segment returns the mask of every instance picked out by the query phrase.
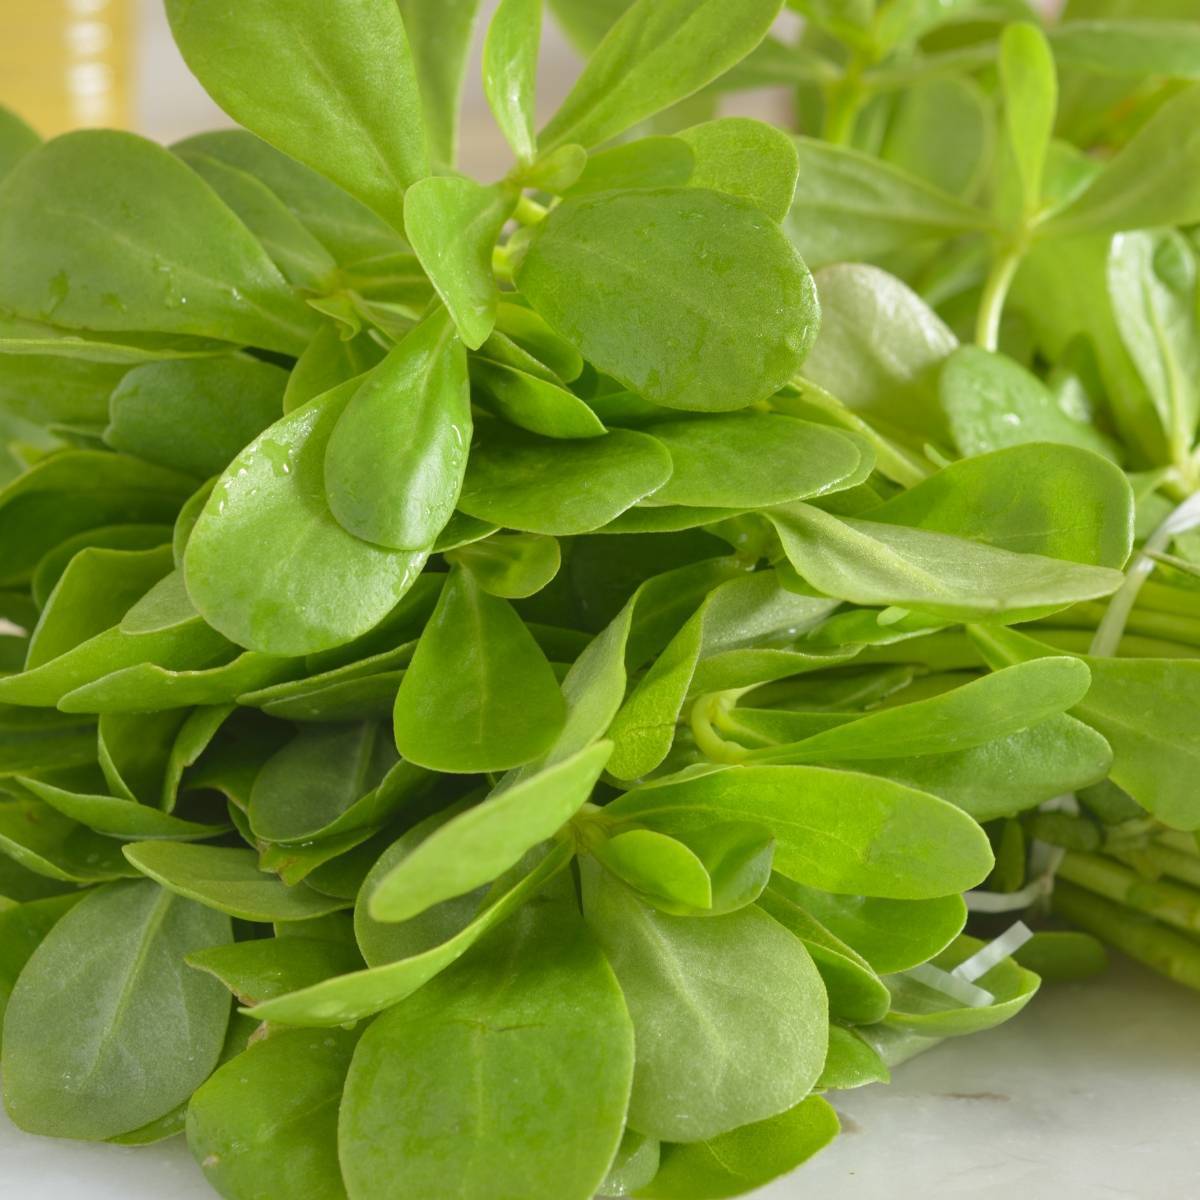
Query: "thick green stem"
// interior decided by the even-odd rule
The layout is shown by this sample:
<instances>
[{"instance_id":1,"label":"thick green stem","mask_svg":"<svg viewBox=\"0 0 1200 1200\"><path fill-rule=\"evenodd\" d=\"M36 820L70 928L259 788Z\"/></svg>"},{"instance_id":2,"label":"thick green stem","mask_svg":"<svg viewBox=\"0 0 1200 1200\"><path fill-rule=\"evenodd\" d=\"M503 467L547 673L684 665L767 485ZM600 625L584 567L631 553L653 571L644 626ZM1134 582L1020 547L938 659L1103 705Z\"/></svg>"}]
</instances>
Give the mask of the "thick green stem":
<instances>
[{"instance_id":1,"label":"thick green stem","mask_svg":"<svg viewBox=\"0 0 1200 1200\"><path fill-rule=\"evenodd\" d=\"M1136 872L1110 859L1096 855L1067 852L1058 869L1058 876L1087 890L1190 933L1200 933L1200 893L1174 883L1144 879Z\"/></svg>"},{"instance_id":2,"label":"thick green stem","mask_svg":"<svg viewBox=\"0 0 1200 1200\"><path fill-rule=\"evenodd\" d=\"M1200 990L1200 944L1146 917L1060 879L1053 894L1051 907L1056 914L1168 978L1187 987Z\"/></svg>"},{"instance_id":3,"label":"thick green stem","mask_svg":"<svg viewBox=\"0 0 1200 1200\"><path fill-rule=\"evenodd\" d=\"M977 319L976 332L976 343L989 351L997 350L1001 318L1009 290L1023 254L1022 247L1012 246L998 252L995 256L984 287Z\"/></svg>"}]
</instances>

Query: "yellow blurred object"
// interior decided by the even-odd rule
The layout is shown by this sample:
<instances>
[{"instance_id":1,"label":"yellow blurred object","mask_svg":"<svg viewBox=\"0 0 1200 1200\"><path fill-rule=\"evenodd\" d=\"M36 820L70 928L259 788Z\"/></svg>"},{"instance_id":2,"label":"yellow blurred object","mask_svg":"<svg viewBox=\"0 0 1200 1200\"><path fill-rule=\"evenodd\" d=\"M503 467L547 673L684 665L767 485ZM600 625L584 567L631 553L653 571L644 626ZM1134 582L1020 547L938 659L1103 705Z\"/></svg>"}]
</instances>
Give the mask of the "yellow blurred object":
<instances>
[{"instance_id":1,"label":"yellow blurred object","mask_svg":"<svg viewBox=\"0 0 1200 1200\"><path fill-rule=\"evenodd\" d=\"M83 126L128 126L130 113L134 0L0 0L0 102L24 116L45 137Z\"/></svg>"}]
</instances>

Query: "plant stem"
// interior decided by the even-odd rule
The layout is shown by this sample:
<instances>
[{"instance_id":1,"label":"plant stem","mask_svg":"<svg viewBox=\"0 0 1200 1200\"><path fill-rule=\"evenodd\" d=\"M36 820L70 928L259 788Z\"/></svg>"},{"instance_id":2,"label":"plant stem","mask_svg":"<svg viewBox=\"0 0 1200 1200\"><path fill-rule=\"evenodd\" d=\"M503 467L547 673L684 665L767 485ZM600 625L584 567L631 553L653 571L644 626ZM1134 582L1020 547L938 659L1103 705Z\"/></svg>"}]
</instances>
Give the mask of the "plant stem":
<instances>
[{"instance_id":1,"label":"plant stem","mask_svg":"<svg viewBox=\"0 0 1200 1200\"><path fill-rule=\"evenodd\" d=\"M1200 991L1200 944L1139 914L1060 879L1052 895L1052 909L1056 914L1175 982Z\"/></svg>"},{"instance_id":2,"label":"plant stem","mask_svg":"<svg viewBox=\"0 0 1200 1200\"><path fill-rule=\"evenodd\" d=\"M853 137L857 117L866 98L866 93L862 81L862 74L868 63L866 56L860 51L855 51L841 79L825 90L825 110L821 135L824 140L840 145L849 144Z\"/></svg>"},{"instance_id":3,"label":"plant stem","mask_svg":"<svg viewBox=\"0 0 1200 1200\"><path fill-rule=\"evenodd\" d=\"M1058 868L1058 877L1099 895L1190 933L1200 933L1200 893L1178 884L1144 879L1134 871L1112 860L1095 855L1072 852L1067 852Z\"/></svg>"},{"instance_id":4,"label":"plant stem","mask_svg":"<svg viewBox=\"0 0 1200 1200\"><path fill-rule=\"evenodd\" d=\"M984 287L976 327L976 343L991 352L997 350L1000 324L1004 306L1016 271L1023 256L1023 247L1015 245L996 253Z\"/></svg>"}]
</instances>

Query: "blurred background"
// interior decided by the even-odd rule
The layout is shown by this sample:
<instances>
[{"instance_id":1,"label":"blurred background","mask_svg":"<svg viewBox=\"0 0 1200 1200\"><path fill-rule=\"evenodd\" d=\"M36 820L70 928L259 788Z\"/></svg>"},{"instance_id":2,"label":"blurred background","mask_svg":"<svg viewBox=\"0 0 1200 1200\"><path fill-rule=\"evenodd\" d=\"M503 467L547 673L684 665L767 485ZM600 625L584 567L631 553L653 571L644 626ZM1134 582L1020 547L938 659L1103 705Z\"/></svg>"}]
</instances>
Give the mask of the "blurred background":
<instances>
[{"instance_id":1,"label":"blurred background","mask_svg":"<svg viewBox=\"0 0 1200 1200\"><path fill-rule=\"evenodd\" d=\"M114 126L132 129L160 141L169 142L230 123L191 77L172 42L162 0L0 0L0 102L22 114L44 137L82 126ZM496 0L483 0L477 31L475 60L468 72L461 135L461 160L465 170L485 178L502 175L511 164L509 154L487 111L479 81L480 44ZM548 117L566 93L578 72L580 60L550 18L545 23L538 105ZM768 92L739 98L734 111L766 117L786 115L786 94Z\"/></svg>"}]
</instances>

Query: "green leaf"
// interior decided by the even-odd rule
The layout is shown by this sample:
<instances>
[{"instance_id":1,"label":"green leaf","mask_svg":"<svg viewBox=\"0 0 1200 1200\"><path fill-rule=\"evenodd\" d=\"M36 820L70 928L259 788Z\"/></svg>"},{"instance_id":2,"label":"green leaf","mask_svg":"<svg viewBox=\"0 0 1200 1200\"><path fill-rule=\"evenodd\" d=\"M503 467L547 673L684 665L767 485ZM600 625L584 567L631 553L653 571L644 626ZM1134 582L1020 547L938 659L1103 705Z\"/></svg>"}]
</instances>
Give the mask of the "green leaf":
<instances>
[{"instance_id":1,"label":"green leaf","mask_svg":"<svg viewBox=\"0 0 1200 1200\"><path fill-rule=\"evenodd\" d=\"M134 872L122 858L118 844L61 815L45 804L23 792L10 798L0 799L0 851L27 870L37 875L68 883L89 884L133 876Z\"/></svg>"},{"instance_id":2,"label":"green leaf","mask_svg":"<svg viewBox=\"0 0 1200 1200\"><path fill-rule=\"evenodd\" d=\"M402 921L443 900L462 895L493 880L517 864L530 849L555 835L586 802L611 752L611 743L599 742L585 750L507 788L501 788L436 831L376 884L370 900L369 914L378 921Z\"/></svg>"},{"instance_id":3,"label":"green leaf","mask_svg":"<svg viewBox=\"0 0 1200 1200\"><path fill-rule=\"evenodd\" d=\"M1184 237L1174 231L1124 233L1113 240L1108 262L1108 283L1117 330L1134 366L1143 381L1176 463L1186 462L1195 438L1200 410L1200 314L1196 255Z\"/></svg>"},{"instance_id":4,"label":"green leaf","mask_svg":"<svg viewBox=\"0 0 1200 1200\"><path fill-rule=\"evenodd\" d=\"M125 857L137 870L169 890L216 910L244 920L264 922L310 919L346 908L346 901L322 895L303 885L288 887L274 876L259 870L255 854L249 850L165 841L128 844L124 848Z\"/></svg>"},{"instance_id":5,"label":"green leaf","mask_svg":"<svg viewBox=\"0 0 1200 1200\"><path fill-rule=\"evenodd\" d=\"M719 1200L744 1194L798 1167L835 1138L841 1129L836 1111L825 1099L814 1095L781 1115L748 1125L700 1143L664 1146L659 1171L650 1184L635 1193L650 1200Z\"/></svg>"},{"instance_id":6,"label":"green leaf","mask_svg":"<svg viewBox=\"0 0 1200 1200\"><path fill-rule=\"evenodd\" d=\"M463 773L506 770L532 760L547 750L564 724L566 706L549 662L509 603L483 591L470 573L459 568L453 570L421 639L397 695L395 710L396 743L405 759L430 769Z\"/></svg>"},{"instance_id":7,"label":"green leaf","mask_svg":"<svg viewBox=\"0 0 1200 1200\"><path fill-rule=\"evenodd\" d=\"M491 333L495 323L498 295L492 267L492 254L501 231L515 206L513 192L502 186L487 187L459 176L431 176L412 186L405 197L405 217L407 234L428 276L448 308L465 346L477 350Z\"/></svg>"},{"instance_id":8,"label":"green leaf","mask_svg":"<svg viewBox=\"0 0 1200 1200\"><path fill-rule=\"evenodd\" d=\"M881 159L900 170L925 181L943 193L971 201L991 165L995 125L990 98L973 79L950 76L913 82L897 95L897 103L879 151Z\"/></svg>"},{"instance_id":9,"label":"green leaf","mask_svg":"<svg viewBox=\"0 0 1200 1200\"><path fill-rule=\"evenodd\" d=\"M86 717L70 716L52 711L16 708L0 705L0 777L35 771L51 763L63 768L89 765L95 760L96 730L94 721ZM0 895L8 895L0 884Z\"/></svg>"},{"instance_id":10,"label":"green leaf","mask_svg":"<svg viewBox=\"0 0 1200 1200\"><path fill-rule=\"evenodd\" d=\"M827 992L831 1017L856 1024L873 1024L882 1019L889 1011L890 1001L888 990L861 956L834 935L783 891L768 886L760 901L760 906L802 942L814 960Z\"/></svg>"},{"instance_id":11,"label":"green leaf","mask_svg":"<svg viewBox=\"0 0 1200 1200\"><path fill-rule=\"evenodd\" d=\"M9 173L19 160L38 147L41 143L41 138L20 116L6 108L0 107L0 178Z\"/></svg>"},{"instance_id":12,"label":"green leaf","mask_svg":"<svg viewBox=\"0 0 1200 1200\"><path fill-rule=\"evenodd\" d=\"M367 331L345 340L337 326L326 323L317 333L297 361L288 378L282 407L285 414L344 383L364 375L383 360L387 352Z\"/></svg>"},{"instance_id":13,"label":"green leaf","mask_svg":"<svg viewBox=\"0 0 1200 1200\"><path fill-rule=\"evenodd\" d=\"M44 604L43 611L31 633L29 648L24 665L27 670L44 665L118 623L135 602L172 570L169 548L160 544L152 550L131 550L85 547L71 558Z\"/></svg>"},{"instance_id":14,"label":"green leaf","mask_svg":"<svg viewBox=\"0 0 1200 1200\"><path fill-rule=\"evenodd\" d=\"M548 585L558 573L561 563L560 547L556 539L536 534L502 534L498 533L445 553L447 560L462 567L471 573L481 588L491 595L511 600L532 596Z\"/></svg>"},{"instance_id":15,"label":"green leaf","mask_svg":"<svg viewBox=\"0 0 1200 1200\"><path fill-rule=\"evenodd\" d=\"M922 529L833 516L808 505L794 504L770 514L790 563L807 582L825 594L862 604L913 608L955 620L1027 618L1051 608L1108 595L1120 585L1122 575L1113 569L1062 561L1035 554L1020 554L945 534Z\"/></svg>"},{"instance_id":16,"label":"green leaf","mask_svg":"<svg viewBox=\"0 0 1200 1200\"><path fill-rule=\"evenodd\" d=\"M58 921L86 895L86 891L81 890L14 904L10 907L0 905L0 1021L2 1021L13 988L30 957Z\"/></svg>"},{"instance_id":17,"label":"green leaf","mask_svg":"<svg viewBox=\"0 0 1200 1200\"><path fill-rule=\"evenodd\" d=\"M669 452L651 436L630 430L614 430L601 437L566 440L539 437L498 422L479 422L458 507L473 517L516 530L562 537L596 530L659 489L669 479L672 469Z\"/></svg>"},{"instance_id":18,"label":"green leaf","mask_svg":"<svg viewBox=\"0 0 1200 1200\"><path fill-rule=\"evenodd\" d=\"M428 171L421 101L412 53L398 6L391 0L363 0L355 6L353 20L319 0L185 0L168 0L167 9L174 39L189 67L217 103L233 118L287 154L322 173L374 209L397 229L403 229L403 191Z\"/></svg>"},{"instance_id":19,"label":"green leaf","mask_svg":"<svg viewBox=\"0 0 1200 1200\"><path fill-rule=\"evenodd\" d=\"M958 450L965 458L1020 444L1042 442L1073 446L1115 459L1117 451L1111 440L1099 432L1085 414L1068 408L1065 395L1056 395L1033 374L1008 357L973 346L963 346L954 351L945 362L939 378L939 396Z\"/></svg>"},{"instance_id":20,"label":"green leaf","mask_svg":"<svg viewBox=\"0 0 1200 1200\"><path fill-rule=\"evenodd\" d=\"M208 948L188 954L186 960L189 966L213 975L244 1004L253 1004L362 968L362 959L354 945L348 942L315 937L290 936L286 937L261 938Z\"/></svg>"},{"instance_id":21,"label":"green leaf","mask_svg":"<svg viewBox=\"0 0 1200 1200\"><path fill-rule=\"evenodd\" d=\"M549 7L573 45L581 54L590 54L615 22L632 4L634 0L549 0Z\"/></svg>"},{"instance_id":22,"label":"green leaf","mask_svg":"<svg viewBox=\"0 0 1200 1200\"><path fill-rule=\"evenodd\" d=\"M189 594L207 621L242 645L271 654L304 655L346 643L376 625L407 591L420 571L425 555L374 546L348 533L333 516L325 502L324 465L329 439L359 385L352 381L290 413L255 440L231 463L205 506L188 543L184 563ZM265 542L272 546L272 554L265 560L260 551ZM353 590L341 585L346 577L356 580Z\"/></svg>"},{"instance_id":23,"label":"green leaf","mask_svg":"<svg viewBox=\"0 0 1200 1200\"><path fill-rule=\"evenodd\" d=\"M1125 565L1132 547L1134 510L1132 493L1122 471L1093 453L1059 445L1020 445L952 464L865 514L873 521L914 527L970 539L1007 550L1117 568Z\"/></svg>"},{"instance_id":24,"label":"green leaf","mask_svg":"<svg viewBox=\"0 0 1200 1200\"><path fill-rule=\"evenodd\" d=\"M1140 81L1152 76L1200 80L1200 32L1194 22L1180 20L1072 19L1048 32L1055 60L1060 66L1095 72L1107 76L1128 76Z\"/></svg>"},{"instance_id":25,"label":"green leaf","mask_svg":"<svg viewBox=\"0 0 1200 1200\"><path fill-rule=\"evenodd\" d=\"M591 153L581 174L568 188L566 194L571 197L616 190L687 186L692 179L695 168L695 153L680 136L651 135L622 143Z\"/></svg>"},{"instance_id":26,"label":"green leaf","mask_svg":"<svg viewBox=\"0 0 1200 1200\"><path fill-rule=\"evenodd\" d=\"M851 1030L838 1025L831 1025L829 1048L825 1066L817 1086L824 1090L845 1090L876 1082L890 1083L890 1073L880 1054L860 1036Z\"/></svg>"},{"instance_id":27,"label":"green leaf","mask_svg":"<svg viewBox=\"0 0 1200 1200\"><path fill-rule=\"evenodd\" d=\"M1193 85L1167 101L1074 199L1053 213L1037 227L1040 236L1057 238L1086 233L1111 232L1196 222L1200 215L1200 86Z\"/></svg>"},{"instance_id":28,"label":"green leaf","mask_svg":"<svg viewBox=\"0 0 1200 1200\"><path fill-rule=\"evenodd\" d=\"M5 582L23 581L47 553L78 532L119 523L142 524L170 524L195 483L187 477L125 456L91 450L65 450L44 458L0 490L0 547L4 548L0 579Z\"/></svg>"},{"instance_id":29,"label":"green leaf","mask_svg":"<svg viewBox=\"0 0 1200 1200\"><path fill-rule=\"evenodd\" d=\"M337 1110L358 1034L337 1029L318 1033L282 1030L256 1042L213 1074L196 1092L187 1109L188 1146L211 1185L225 1197L305 1196L315 1200L346 1200L337 1153Z\"/></svg>"},{"instance_id":30,"label":"green leaf","mask_svg":"<svg viewBox=\"0 0 1200 1200\"><path fill-rule=\"evenodd\" d=\"M893 1009L884 1020L887 1026L926 1037L941 1038L965 1035L992 1028L1018 1014L1038 991L1040 979L1007 957L977 979L975 985L993 995L993 1003L979 1007L965 1007L961 1001L923 982L902 974L887 977L886 981L892 993ZM934 967L947 971L951 970L983 947L984 943L964 935L931 961Z\"/></svg>"},{"instance_id":31,"label":"green leaf","mask_svg":"<svg viewBox=\"0 0 1200 1200\"><path fill-rule=\"evenodd\" d=\"M648 1184L658 1171L660 1159L660 1143L655 1139L647 1137L626 1127L620 1147L600 1188L600 1195L607 1197L620 1197L629 1196Z\"/></svg>"},{"instance_id":32,"label":"green leaf","mask_svg":"<svg viewBox=\"0 0 1200 1200\"><path fill-rule=\"evenodd\" d=\"M538 364L513 344L502 350L501 335L492 334L481 354L470 359L470 374L476 401L509 423L544 437L568 440L598 437L606 432L605 426L586 403L554 381L533 373ZM507 363L493 360L483 354L503 355L517 361Z\"/></svg>"},{"instance_id":33,"label":"green leaf","mask_svg":"<svg viewBox=\"0 0 1200 1200\"><path fill-rule=\"evenodd\" d=\"M1113 749L1110 778L1165 824L1181 829L1200 829L1200 809L1189 783L1200 749L1195 722L1191 718L1193 697L1200 697L1200 659L1106 658L1080 655L1091 673L1092 685L1086 697L1072 712L1099 732ZM974 628L971 634L992 662L1020 662L1058 652L1048 645L1013 630Z\"/></svg>"},{"instance_id":34,"label":"green leaf","mask_svg":"<svg viewBox=\"0 0 1200 1200\"><path fill-rule=\"evenodd\" d=\"M796 373L816 334L817 310L812 278L773 222L748 202L697 187L603 194L564 201L538 228L515 277L533 307L595 366L646 399L666 407L708 411L737 409L766 398Z\"/></svg>"},{"instance_id":35,"label":"green leaf","mask_svg":"<svg viewBox=\"0 0 1200 1200\"><path fill-rule=\"evenodd\" d=\"M1019 223L1033 215L1042 203L1042 176L1057 109L1057 83L1054 60L1046 36L1037 24L1019 22L1007 26L1001 36L999 70L1004 106L1004 126L1007 137L1007 152L1014 167L1017 187L1016 211L1005 215Z\"/></svg>"},{"instance_id":36,"label":"green leaf","mask_svg":"<svg viewBox=\"0 0 1200 1200\"><path fill-rule=\"evenodd\" d=\"M231 940L229 920L143 881L113 884L89 894L57 923L29 960L10 998L4 1024L4 1102L17 1126L42 1135L100 1140L135 1129L162 1115L186 1099L214 1067L223 1044L229 1011L228 997L219 984L184 967L184 954Z\"/></svg>"},{"instance_id":37,"label":"green leaf","mask_svg":"<svg viewBox=\"0 0 1200 1200\"><path fill-rule=\"evenodd\" d=\"M749 200L776 222L782 221L790 209L797 184L799 162L794 143L786 134L760 121L742 117L729 117L685 129L676 135L692 148L696 165L689 181L691 186L708 188Z\"/></svg>"},{"instance_id":38,"label":"green leaf","mask_svg":"<svg viewBox=\"0 0 1200 1200\"><path fill-rule=\"evenodd\" d=\"M443 310L438 311L405 337L356 389L328 439L324 465L326 497L333 515L348 533L379 546L418 552L428 550L452 515L461 488L471 433L470 400L465 355Z\"/></svg>"},{"instance_id":39,"label":"green leaf","mask_svg":"<svg viewBox=\"0 0 1200 1200\"><path fill-rule=\"evenodd\" d=\"M339 1144L350 1193L365 1200L383 1200L401 1191L427 1196L448 1190L463 1200L486 1200L504 1192L534 1200L591 1200L621 1142L634 1059L633 1028L613 972L579 919L572 900L536 901L479 946L473 955L371 1025L355 1053L341 1108ZM462 1130L471 1130L476 1153L462 1154Z\"/></svg>"},{"instance_id":40,"label":"green leaf","mask_svg":"<svg viewBox=\"0 0 1200 1200\"><path fill-rule=\"evenodd\" d=\"M337 266L331 254L315 236L266 185L247 172L220 160L193 150L177 149L176 153L205 181L254 234L286 280L296 288L322 293L335 286Z\"/></svg>"},{"instance_id":41,"label":"green leaf","mask_svg":"<svg viewBox=\"0 0 1200 1200\"><path fill-rule=\"evenodd\" d=\"M541 36L542 6L539 0L501 0L490 23L483 53L483 84L488 103L498 126L521 162L532 162L537 152L535 112L538 54Z\"/></svg>"},{"instance_id":42,"label":"green leaf","mask_svg":"<svg viewBox=\"0 0 1200 1200\"><path fill-rule=\"evenodd\" d=\"M796 139L799 163L798 183L784 227L790 239L811 266L873 258L922 240L944 239L988 228L989 215L893 164L846 147L803 137Z\"/></svg>"},{"instance_id":43,"label":"green leaf","mask_svg":"<svg viewBox=\"0 0 1200 1200\"><path fill-rule=\"evenodd\" d=\"M952 895L922 900L903 900L829 894L777 875L772 879L772 888L811 914L826 928L868 962L874 970L882 974L906 970L932 958L946 948L961 932L966 919L966 908L960 896Z\"/></svg>"},{"instance_id":44,"label":"green leaf","mask_svg":"<svg viewBox=\"0 0 1200 1200\"><path fill-rule=\"evenodd\" d=\"M123 132L88 130L63 135L25 157L0 187L0 253L7 267L0 285L0 304L21 316L82 329L185 334L244 343L286 353L299 353L315 328L315 319L289 288L254 236L195 173L170 153L144 139ZM86 197L77 186L81 177L90 180Z\"/></svg>"},{"instance_id":45,"label":"green leaf","mask_svg":"<svg viewBox=\"0 0 1200 1200\"><path fill-rule=\"evenodd\" d=\"M228 164L255 177L268 187L341 264L360 264L365 260L391 255L405 248L398 233L372 210L331 181L243 129L228 129L197 135L176 144L175 152L198 153Z\"/></svg>"},{"instance_id":46,"label":"green leaf","mask_svg":"<svg viewBox=\"0 0 1200 1200\"><path fill-rule=\"evenodd\" d=\"M248 809L249 822L256 836L271 842L303 842L322 834L367 793L378 787L398 759L386 729L374 721L348 725L315 725L301 730L290 742L266 760L255 779Z\"/></svg>"},{"instance_id":47,"label":"green leaf","mask_svg":"<svg viewBox=\"0 0 1200 1200\"><path fill-rule=\"evenodd\" d=\"M815 275L821 312L821 331L804 365L804 375L866 420L937 441L942 440L945 423L930 386L934 370L958 346L957 337L922 299L895 277L868 265L851 263L826 267Z\"/></svg>"},{"instance_id":48,"label":"green leaf","mask_svg":"<svg viewBox=\"0 0 1200 1200\"><path fill-rule=\"evenodd\" d=\"M589 848L599 863L639 893L646 902L663 911L683 915L711 909L713 897L712 881L702 861L683 842L649 829L633 829L601 841Z\"/></svg>"},{"instance_id":49,"label":"green leaf","mask_svg":"<svg viewBox=\"0 0 1200 1200\"><path fill-rule=\"evenodd\" d=\"M731 914L704 919L668 916L646 906L621 883L595 867L584 872L584 912L620 983L633 1023L638 1048L628 1120L638 1131L666 1140L700 1142L751 1122L778 1115L803 1100L815 1082L825 1056L827 1036L826 1000L820 977L802 944L760 909L752 906Z\"/></svg>"},{"instance_id":50,"label":"green leaf","mask_svg":"<svg viewBox=\"0 0 1200 1200\"><path fill-rule=\"evenodd\" d=\"M991 740L1009 736L1072 707L1089 691L1090 674L1080 661L1063 657L1042 659L983 676L933 697L878 710L788 745L771 747L751 752L755 762L821 762L944 754L979 746Z\"/></svg>"},{"instance_id":51,"label":"green leaf","mask_svg":"<svg viewBox=\"0 0 1200 1200\"><path fill-rule=\"evenodd\" d=\"M400 1003L461 957L475 943L520 908L573 859L573 848L562 842L533 868L483 905L468 922L435 944L422 946L409 955L365 970L330 980L256 1006L250 1012L259 1019L272 1022L329 1027L366 1017Z\"/></svg>"},{"instance_id":52,"label":"green leaf","mask_svg":"<svg viewBox=\"0 0 1200 1200\"><path fill-rule=\"evenodd\" d=\"M836 430L783 415L767 413L713 415L654 423L651 434L667 448L673 463L672 477L649 500L655 505L682 505L739 508L759 508L829 493L857 481L866 453L860 443Z\"/></svg>"},{"instance_id":53,"label":"green leaf","mask_svg":"<svg viewBox=\"0 0 1200 1200\"><path fill-rule=\"evenodd\" d=\"M90 795L63 789L35 779L21 778L19 782L43 802L64 816L97 833L108 837L126 839L163 839L190 840L210 838L228 830L228 823L204 824L184 820L132 800L99 795Z\"/></svg>"},{"instance_id":54,"label":"green leaf","mask_svg":"<svg viewBox=\"0 0 1200 1200\"><path fill-rule=\"evenodd\" d=\"M619 822L637 821L681 838L716 821L748 821L764 826L776 837L775 866L778 872L824 890L900 899L928 899L975 887L990 871L992 855L983 832L973 820L941 800L880 778L811 766L750 766L704 770L636 787L604 808L605 816Z\"/></svg>"},{"instance_id":55,"label":"green leaf","mask_svg":"<svg viewBox=\"0 0 1200 1200\"><path fill-rule=\"evenodd\" d=\"M109 423L103 437L114 449L204 480L221 473L238 452L278 418L287 377L280 368L246 357L227 357L154 363L136 367L126 374L111 396Z\"/></svg>"},{"instance_id":56,"label":"green leaf","mask_svg":"<svg viewBox=\"0 0 1200 1200\"><path fill-rule=\"evenodd\" d=\"M747 55L764 38L781 7L781 0L745 0L734 9L719 0L637 0L610 28L557 113L542 131L541 142L545 151L571 141L589 147L598 145L699 90Z\"/></svg>"},{"instance_id":57,"label":"green leaf","mask_svg":"<svg viewBox=\"0 0 1200 1200\"><path fill-rule=\"evenodd\" d=\"M397 0L410 44L420 90L430 157L436 165L454 166L457 154L458 122L462 89L480 0Z\"/></svg>"},{"instance_id":58,"label":"green leaf","mask_svg":"<svg viewBox=\"0 0 1200 1200\"><path fill-rule=\"evenodd\" d=\"M1055 797L1105 779L1113 762L1113 752L1104 737L1082 722L1065 715L1048 719L1020 732L967 750L917 758L902 756L888 759L856 760L854 767L944 798L982 822L1028 810Z\"/></svg>"}]
</instances>

